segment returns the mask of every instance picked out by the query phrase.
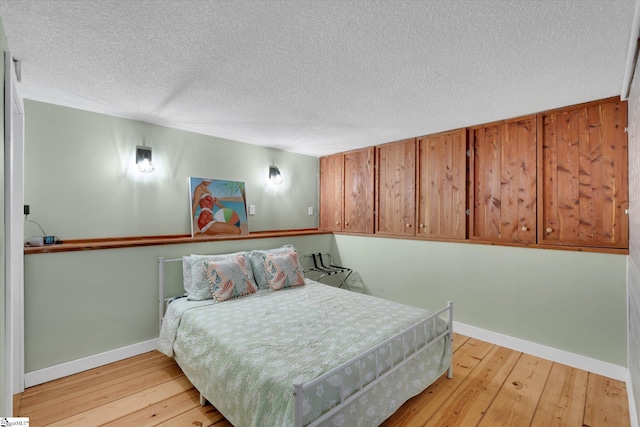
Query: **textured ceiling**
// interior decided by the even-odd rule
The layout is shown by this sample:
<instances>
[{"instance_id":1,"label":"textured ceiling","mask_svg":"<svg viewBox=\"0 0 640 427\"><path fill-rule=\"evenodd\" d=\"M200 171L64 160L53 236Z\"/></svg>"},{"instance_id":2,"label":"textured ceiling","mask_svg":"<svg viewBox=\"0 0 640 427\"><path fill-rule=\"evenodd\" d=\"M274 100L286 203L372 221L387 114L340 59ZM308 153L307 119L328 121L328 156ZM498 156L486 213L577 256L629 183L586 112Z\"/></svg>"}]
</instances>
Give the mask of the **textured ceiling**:
<instances>
[{"instance_id":1,"label":"textured ceiling","mask_svg":"<svg viewBox=\"0 0 640 427\"><path fill-rule=\"evenodd\" d=\"M159 124L248 143L317 156L507 118L591 100L620 95L636 0L352 1L295 1L29 0L0 0L0 11L12 54L22 61L21 93L26 98Z\"/></svg>"}]
</instances>

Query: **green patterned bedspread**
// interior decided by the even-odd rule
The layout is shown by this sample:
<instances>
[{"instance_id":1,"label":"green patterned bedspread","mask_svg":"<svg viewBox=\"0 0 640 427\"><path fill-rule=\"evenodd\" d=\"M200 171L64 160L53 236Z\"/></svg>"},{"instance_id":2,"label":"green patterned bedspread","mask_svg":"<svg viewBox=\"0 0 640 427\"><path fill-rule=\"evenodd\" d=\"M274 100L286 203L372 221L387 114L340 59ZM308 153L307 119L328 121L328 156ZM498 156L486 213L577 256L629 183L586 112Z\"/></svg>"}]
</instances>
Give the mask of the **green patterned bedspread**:
<instances>
[{"instance_id":1,"label":"green patterned bedspread","mask_svg":"<svg viewBox=\"0 0 640 427\"><path fill-rule=\"evenodd\" d=\"M189 301L185 298L174 302L168 308L161 332L159 350L174 357L194 386L236 427L293 426L294 399L292 381L300 376L307 382L360 354L427 317L429 311L309 281L308 285L276 291L265 290L251 296L216 304L209 301ZM448 340L442 339L434 345L374 386L364 395L330 418L325 424L333 426L377 426L409 398L419 393L447 370L450 361ZM334 376L305 393L303 408L305 424L339 403L340 394L339 379ZM425 338L410 336L378 351L378 357L382 364L381 374L398 361L416 345L420 347ZM343 397L353 394L362 377L365 385L375 379L374 354L364 362L362 375L358 364L347 369ZM446 329L446 324L439 318L426 329L429 336L435 336Z\"/></svg>"}]
</instances>

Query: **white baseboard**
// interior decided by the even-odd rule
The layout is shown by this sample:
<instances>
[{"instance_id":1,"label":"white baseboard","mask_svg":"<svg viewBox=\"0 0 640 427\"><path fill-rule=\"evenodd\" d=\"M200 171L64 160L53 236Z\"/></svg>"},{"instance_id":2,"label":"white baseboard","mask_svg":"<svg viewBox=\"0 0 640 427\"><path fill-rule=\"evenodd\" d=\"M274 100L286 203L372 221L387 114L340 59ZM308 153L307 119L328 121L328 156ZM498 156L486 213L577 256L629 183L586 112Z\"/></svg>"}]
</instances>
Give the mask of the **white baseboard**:
<instances>
[{"instance_id":1,"label":"white baseboard","mask_svg":"<svg viewBox=\"0 0 640 427\"><path fill-rule=\"evenodd\" d=\"M518 351L566 365L624 382L627 378L627 371L626 367L621 366L576 354L539 344L527 341L454 321L454 332Z\"/></svg>"},{"instance_id":2,"label":"white baseboard","mask_svg":"<svg viewBox=\"0 0 640 427\"><path fill-rule=\"evenodd\" d=\"M630 371L627 368L626 379L626 389L628 398L629 406L630 422L630 427L640 427L638 421L638 414L636 405L635 400Z\"/></svg>"},{"instance_id":3,"label":"white baseboard","mask_svg":"<svg viewBox=\"0 0 640 427\"><path fill-rule=\"evenodd\" d=\"M116 349L46 368L31 372L25 374L25 387L30 387L98 367L157 349L158 338L147 341Z\"/></svg>"}]
</instances>

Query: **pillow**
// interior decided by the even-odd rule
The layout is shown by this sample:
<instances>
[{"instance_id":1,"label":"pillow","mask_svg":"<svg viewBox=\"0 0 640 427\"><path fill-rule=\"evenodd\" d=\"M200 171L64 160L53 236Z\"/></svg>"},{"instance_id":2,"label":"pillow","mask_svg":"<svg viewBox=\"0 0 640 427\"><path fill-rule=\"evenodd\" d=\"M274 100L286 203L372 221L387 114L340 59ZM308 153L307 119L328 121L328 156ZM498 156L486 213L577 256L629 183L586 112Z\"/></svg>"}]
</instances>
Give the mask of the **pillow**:
<instances>
[{"instance_id":1,"label":"pillow","mask_svg":"<svg viewBox=\"0 0 640 427\"><path fill-rule=\"evenodd\" d=\"M213 298L206 270L205 262L211 262L220 261L241 255L244 257L249 280L255 285L253 273L248 253L246 252L235 252L237 253L214 255L190 255L189 260L192 280L188 298L190 300L203 300Z\"/></svg>"},{"instance_id":2,"label":"pillow","mask_svg":"<svg viewBox=\"0 0 640 427\"><path fill-rule=\"evenodd\" d=\"M289 287L296 286L301 286L305 284L305 279L303 270L297 254L295 250L291 249L281 254L270 253L265 255L264 260L264 266L266 273L267 280L269 288L273 290L278 290Z\"/></svg>"},{"instance_id":3,"label":"pillow","mask_svg":"<svg viewBox=\"0 0 640 427\"><path fill-rule=\"evenodd\" d=\"M255 282L258 286L259 289L268 289L269 286L264 265L265 256L269 254L276 255L285 253L291 250L295 251L294 246L289 244L279 248L264 250L252 250L249 254L252 266Z\"/></svg>"},{"instance_id":4,"label":"pillow","mask_svg":"<svg viewBox=\"0 0 640 427\"><path fill-rule=\"evenodd\" d=\"M184 256L182 258L183 281L184 290L188 293L186 294L190 293L192 286L192 275L190 257Z\"/></svg>"},{"instance_id":5,"label":"pillow","mask_svg":"<svg viewBox=\"0 0 640 427\"><path fill-rule=\"evenodd\" d=\"M218 302L220 302L257 292L257 287L249 276L250 264L241 253L234 257L216 261L205 261L206 270L212 296Z\"/></svg>"}]
</instances>

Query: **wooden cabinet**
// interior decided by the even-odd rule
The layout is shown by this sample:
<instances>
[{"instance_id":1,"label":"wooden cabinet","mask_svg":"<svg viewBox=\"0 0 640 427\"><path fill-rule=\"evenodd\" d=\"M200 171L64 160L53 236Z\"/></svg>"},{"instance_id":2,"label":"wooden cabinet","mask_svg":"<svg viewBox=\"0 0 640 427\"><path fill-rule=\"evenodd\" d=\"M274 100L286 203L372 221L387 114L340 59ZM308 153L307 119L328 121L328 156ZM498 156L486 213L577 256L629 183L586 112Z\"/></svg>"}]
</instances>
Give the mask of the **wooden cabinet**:
<instances>
[{"instance_id":1,"label":"wooden cabinet","mask_svg":"<svg viewBox=\"0 0 640 427\"><path fill-rule=\"evenodd\" d=\"M320 198L319 221L319 229L329 231L342 231L343 201L344 188L343 185L343 170L344 166L342 153L336 154L320 158Z\"/></svg>"},{"instance_id":2,"label":"wooden cabinet","mask_svg":"<svg viewBox=\"0 0 640 427\"><path fill-rule=\"evenodd\" d=\"M417 139L418 150L417 159L417 188L418 200L416 236L462 239L466 239L466 156L467 146L466 129L459 130L421 137Z\"/></svg>"},{"instance_id":3,"label":"wooden cabinet","mask_svg":"<svg viewBox=\"0 0 640 427\"><path fill-rule=\"evenodd\" d=\"M622 248L628 248L628 218L624 211L628 208L628 157L626 128L627 124L627 104L619 99L610 99L540 114L538 118L538 181L539 191L538 237L539 243L565 245Z\"/></svg>"},{"instance_id":4,"label":"wooden cabinet","mask_svg":"<svg viewBox=\"0 0 640 427\"><path fill-rule=\"evenodd\" d=\"M520 245L561 246L583 250L623 253L629 245L628 187L627 104L619 99L611 98L513 119L415 138L320 158L320 228L324 230L424 238L480 241L499 244Z\"/></svg>"},{"instance_id":5,"label":"wooden cabinet","mask_svg":"<svg viewBox=\"0 0 640 427\"><path fill-rule=\"evenodd\" d=\"M374 147L369 147L364 149L344 153L344 221L342 230L346 232L363 233L374 233Z\"/></svg>"},{"instance_id":6,"label":"wooden cabinet","mask_svg":"<svg viewBox=\"0 0 640 427\"><path fill-rule=\"evenodd\" d=\"M470 210L469 231L470 238L504 242L536 243L536 121L535 116L521 118L470 128L469 133L471 152L469 167L470 182L469 201Z\"/></svg>"},{"instance_id":7,"label":"wooden cabinet","mask_svg":"<svg viewBox=\"0 0 640 427\"><path fill-rule=\"evenodd\" d=\"M415 176L416 140L413 138L376 147L377 182L376 215L376 233L398 235L411 236L415 235Z\"/></svg>"}]
</instances>

